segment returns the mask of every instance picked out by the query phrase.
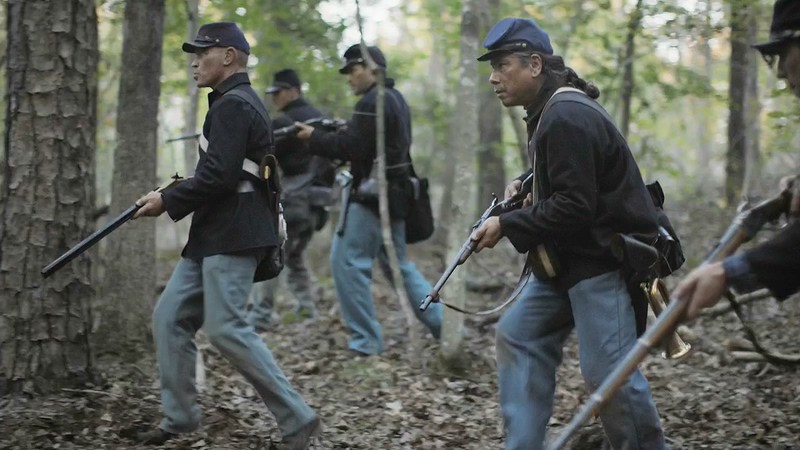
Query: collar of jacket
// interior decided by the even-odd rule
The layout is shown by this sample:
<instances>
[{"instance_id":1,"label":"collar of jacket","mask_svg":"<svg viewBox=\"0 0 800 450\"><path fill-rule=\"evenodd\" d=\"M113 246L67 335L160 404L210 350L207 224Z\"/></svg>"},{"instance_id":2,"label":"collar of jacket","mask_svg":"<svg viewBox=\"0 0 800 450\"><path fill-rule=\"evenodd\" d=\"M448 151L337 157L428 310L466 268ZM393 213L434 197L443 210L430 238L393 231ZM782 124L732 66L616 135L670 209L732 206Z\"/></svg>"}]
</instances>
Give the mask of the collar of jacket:
<instances>
[{"instance_id":1,"label":"collar of jacket","mask_svg":"<svg viewBox=\"0 0 800 450\"><path fill-rule=\"evenodd\" d=\"M249 75L245 72L237 72L230 76L219 84L219 85L208 94L209 105L226 93L235 87L242 84L250 84Z\"/></svg>"},{"instance_id":2,"label":"collar of jacket","mask_svg":"<svg viewBox=\"0 0 800 450\"><path fill-rule=\"evenodd\" d=\"M395 84L395 80L392 78L385 78L385 84L384 84L386 88L394 88ZM365 95L375 89L378 83L374 83L364 92L364 96Z\"/></svg>"},{"instance_id":3,"label":"collar of jacket","mask_svg":"<svg viewBox=\"0 0 800 450\"><path fill-rule=\"evenodd\" d=\"M533 102L525 108L527 114L525 118L530 134L532 132L530 127L535 127L546 103L559 87L561 87L563 83L551 77L547 77Z\"/></svg>"},{"instance_id":4,"label":"collar of jacket","mask_svg":"<svg viewBox=\"0 0 800 450\"><path fill-rule=\"evenodd\" d=\"M279 111L283 112L296 108L297 108L309 105L308 104L303 97L300 97L294 100L293 100L285 105L283 109Z\"/></svg>"}]
</instances>

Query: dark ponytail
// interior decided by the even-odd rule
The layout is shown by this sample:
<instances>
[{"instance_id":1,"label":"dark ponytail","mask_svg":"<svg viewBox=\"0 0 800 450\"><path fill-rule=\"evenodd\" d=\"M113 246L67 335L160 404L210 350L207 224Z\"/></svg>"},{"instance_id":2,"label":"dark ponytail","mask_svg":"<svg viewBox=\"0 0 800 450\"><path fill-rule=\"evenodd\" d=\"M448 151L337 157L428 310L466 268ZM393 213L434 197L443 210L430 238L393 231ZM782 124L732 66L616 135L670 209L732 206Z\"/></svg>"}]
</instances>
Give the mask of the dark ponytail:
<instances>
[{"instance_id":1,"label":"dark ponytail","mask_svg":"<svg viewBox=\"0 0 800 450\"><path fill-rule=\"evenodd\" d=\"M575 88L581 90L593 99L597 99L600 95L600 91L598 87L592 83L580 78L572 68L566 66L562 57L557 55L549 55L536 52L542 60L543 70L548 76L560 79L563 85Z\"/></svg>"}]
</instances>

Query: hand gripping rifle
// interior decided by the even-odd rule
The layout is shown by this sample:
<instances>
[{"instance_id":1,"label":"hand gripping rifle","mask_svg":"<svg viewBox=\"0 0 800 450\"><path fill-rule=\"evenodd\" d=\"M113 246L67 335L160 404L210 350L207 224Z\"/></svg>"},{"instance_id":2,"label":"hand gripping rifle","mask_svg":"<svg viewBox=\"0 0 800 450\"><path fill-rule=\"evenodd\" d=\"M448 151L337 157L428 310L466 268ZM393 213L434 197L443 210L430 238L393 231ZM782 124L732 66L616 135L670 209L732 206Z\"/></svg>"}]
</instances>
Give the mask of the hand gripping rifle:
<instances>
[{"instance_id":1,"label":"hand gripping rifle","mask_svg":"<svg viewBox=\"0 0 800 450\"><path fill-rule=\"evenodd\" d=\"M96 231L53 261L41 270L41 273L45 279L87 250L106 236L131 219L140 208L139 205L134 204L104 226L100 229ZM185 180L176 173L171 179L172 181L166 186L162 188L156 188L155 191L162 192Z\"/></svg>"},{"instance_id":2,"label":"hand gripping rifle","mask_svg":"<svg viewBox=\"0 0 800 450\"><path fill-rule=\"evenodd\" d=\"M521 207L526 197L532 190L533 175L531 174L524 180L518 193L503 201L499 202L496 196L492 195L493 198L489 206L471 228L471 232L477 229L489 218ZM431 303L440 301L440 291L458 266L463 264L475 250L477 243L468 237L461 247L457 256L450 264L427 296L420 302L419 309L424 312Z\"/></svg>"},{"instance_id":3,"label":"hand gripping rifle","mask_svg":"<svg viewBox=\"0 0 800 450\"><path fill-rule=\"evenodd\" d=\"M672 333L684 317L688 302L684 299L672 297L667 307L639 339L636 344L590 397L557 438L547 446L545 450L557 450L564 447L572 434L612 396L613 396L646 356L652 347L663 341L665 337ZM737 215L717 245L700 265L718 262L735 253L741 245L751 240L766 223L775 221L784 213L788 212L792 193L788 190Z\"/></svg>"}]
</instances>

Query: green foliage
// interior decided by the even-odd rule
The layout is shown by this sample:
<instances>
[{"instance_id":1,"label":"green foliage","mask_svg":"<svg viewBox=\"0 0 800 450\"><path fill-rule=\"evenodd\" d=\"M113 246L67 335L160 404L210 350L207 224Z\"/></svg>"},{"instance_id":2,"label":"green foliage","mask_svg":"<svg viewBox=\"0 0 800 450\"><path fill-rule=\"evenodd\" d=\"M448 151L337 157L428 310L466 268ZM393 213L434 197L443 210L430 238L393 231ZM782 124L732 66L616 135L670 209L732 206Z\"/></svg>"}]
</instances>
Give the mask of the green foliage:
<instances>
[{"instance_id":1,"label":"green foliage","mask_svg":"<svg viewBox=\"0 0 800 450\"><path fill-rule=\"evenodd\" d=\"M645 0L642 4L643 21L635 39L634 84L629 142L644 171L676 178L706 177L720 187L719 171L695 166L703 139L707 139L713 168L723 167L727 135L729 60L729 25L732 0ZM319 11L324 0L200 0L200 23L225 20L237 22L247 34L253 48L250 72L255 88L262 92L271 81L272 72L288 67L296 68L307 85L306 97L324 111L347 118L355 101L338 70L342 49L353 42L343 42L345 28L354 26L354 17L328 23ZM395 18L379 25L377 41L390 59L390 72L409 101L414 119L415 165L434 178L447 164L440 155L451 140L448 134L453 116L458 70L461 0L408 0L391 12ZM533 17L549 33L557 51L565 49L568 65L601 89L601 103L614 115L619 115L623 58L630 14L636 1L589 0L525 0L500 3L501 16ZM114 120L121 48L123 0L99 1L101 59L99 71L98 132L98 165L109 167L114 141ZM187 90L187 58L179 46L187 38L185 0L166 0L161 123L163 137L174 136L182 129L182 112ZM766 161L788 158L796 132L793 125L800 116L796 99L774 87L775 80L761 64L759 86L764 108L760 138ZM760 36L767 36L772 1L757 0ZM505 130L504 145L509 160L516 160L517 148L512 130ZM109 169L97 169L99 188L107 184ZM490 90L482 73L475 89ZM365 23L375 25L377 18L364 16ZM201 95L200 114L204 114L205 102ZM399 37L388 38L390 30Z\"/></svg>"},{"instance_id":2,"label":"green foliage","mask_svg":"<svg viewBox=\"0 0 800 450\"><path fill-rule=\"evenodd\" d=\"M349 100L347 86L342 82L337 70L341 62L338 48L344 28L344 23L326 23L317 10L322 0L291 1L275 0L211 0L204 17L213 15L214 20L234 21L238 23L245 32L252 47L250 73L257 90L263 91L271 82L273 73L284 68L295 68L307 86L306 95L315 105L327 110L341 110L340 105Z\"/></svg>"}]
</instances>

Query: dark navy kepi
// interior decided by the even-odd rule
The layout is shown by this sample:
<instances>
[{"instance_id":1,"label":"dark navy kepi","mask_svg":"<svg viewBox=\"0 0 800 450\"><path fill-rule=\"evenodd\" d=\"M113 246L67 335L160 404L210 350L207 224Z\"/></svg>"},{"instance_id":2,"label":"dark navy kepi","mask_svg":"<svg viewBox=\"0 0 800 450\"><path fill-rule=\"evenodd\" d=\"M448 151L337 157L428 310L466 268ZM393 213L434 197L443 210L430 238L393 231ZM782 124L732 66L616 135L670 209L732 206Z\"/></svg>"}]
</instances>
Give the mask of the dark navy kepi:
<instances>
[{"instance_id":1,"label":"dark navy kepi","mask_svg":"<svg viewBox=\"0 0 800 450\"><path fill-rule=\"evenodd\" d=\"M553 51L548 34L538 26L534 20L521 18L503 18L489 32L484 41L484 47L489 51L479 57L478 61L487 61L499 54L511 52L539 52L545 54L552 55Z\"/></svg>"}]
</instances>

